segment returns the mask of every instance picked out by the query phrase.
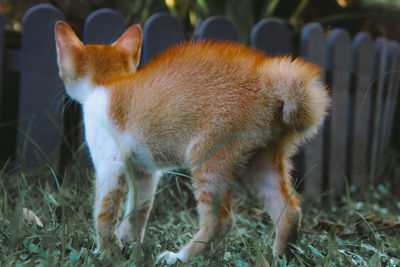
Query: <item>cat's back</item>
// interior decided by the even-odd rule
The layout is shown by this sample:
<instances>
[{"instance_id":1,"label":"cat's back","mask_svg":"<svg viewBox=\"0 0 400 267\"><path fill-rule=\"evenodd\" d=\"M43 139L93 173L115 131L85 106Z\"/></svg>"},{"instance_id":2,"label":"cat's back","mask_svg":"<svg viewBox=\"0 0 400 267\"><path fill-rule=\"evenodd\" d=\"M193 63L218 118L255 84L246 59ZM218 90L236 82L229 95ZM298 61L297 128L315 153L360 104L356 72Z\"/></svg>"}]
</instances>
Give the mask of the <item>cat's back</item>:
<instances>
[{"instance_id":1,"label":"cat's back","mask_svg":"<svg viewBox=\"0 0 400 267\"><path fill-rule=\"evenodd\" d=\"M207 41L199 41L197 42L188 42L170 48L151 61L139 71L144 75L148 74L153 75L158 72L178 73L188 75L189 73L196 74L210 75L225 74L226 71L233 73L233 71L254 71L256 67L265 60L265 56L261 53L244 46L234 43L229 42Z\"/></svg>"},{"instance_id":2,"label":"cat's back","mask_svg":"<svg viewBox=\"0 0 400 267\"><path fill-rule=\"evenodd\" d=\"M203 41L194 43L186 43L171 48L158 56L134 74L116 82L109 84L111 91L111 112L117 121L131 121L128 125L137 125L138 122L151 120L158 130L164 127L184 129L189 133L192 128L221 120L238 121L242 116L246 116L258 102L260 90L260 77L258 68L267 59L264 55L246 47L232 43L222 42ZM146 128L145 122L141 127ZM148 133L153 129L144 131ZM129 114L136 114L130 117Z\"/></svg>"},{"instance_id":3,"label":"cat's back","mask_svg":"<svg viewBox=\"0 0 400 267\"><path fill-rule=\"evenodd\" d=\"M238 59L244 59L255 61L259 60L260 61L265 60L263 54L245 46L231 42L209 41L186 42L172 47L168 49L163 53L156 57L153 64L162 63L173 60L177 61L184 60L182 61L191 60L202 61L207 60L208 62L212 61L216 62L220 61L227 62L233 62Z\"/></svg>"},{"instance_id":4,"label":"cat's back","mask_svg":"<svg viewBox=\"0 0 400 267\"><path fill-rule=\"evenodd\" d=\"M227 109L227 107L241 105L246 106L256 102L260 95L260 67L269 59L261 53L241 45L228 42L202 41L181 44L170 48L152 60L133 75L109 84L113 97L118 102L128 102L130 106L134 106L139 110L148 110L152 113L158 113L167 114L178 108L184 110L186 114L191 110L201 110L204 114L218 113L220 109Z\"/></svg>"}]
</instances>

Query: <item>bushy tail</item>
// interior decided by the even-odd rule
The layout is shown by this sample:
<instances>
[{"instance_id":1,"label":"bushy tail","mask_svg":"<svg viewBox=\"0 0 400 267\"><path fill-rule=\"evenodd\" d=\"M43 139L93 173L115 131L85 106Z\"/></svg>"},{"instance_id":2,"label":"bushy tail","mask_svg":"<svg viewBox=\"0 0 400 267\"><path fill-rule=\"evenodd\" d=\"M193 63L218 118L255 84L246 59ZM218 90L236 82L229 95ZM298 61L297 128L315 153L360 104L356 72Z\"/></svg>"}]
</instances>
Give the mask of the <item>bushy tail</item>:
<instances>
[{"instance_id":1,"label":"bushy tail","mask_svg":"<svg viewBox=\"0 0 400 267\"><path fill-rule=\"evenodd\" d=\"M267 59L262 68L262 75L267 88L267 94L271 96L276 100L282 103L282 122L287 126L299 132L304 133L303 137L309 137L315 132L322 123L327 113L328 108L330 104L330 98L327 90L320 77L321 70L317 67L300 59L296 59L292 61L290 57L278 57L276 58Z\"/></svg>"}]
</instances>

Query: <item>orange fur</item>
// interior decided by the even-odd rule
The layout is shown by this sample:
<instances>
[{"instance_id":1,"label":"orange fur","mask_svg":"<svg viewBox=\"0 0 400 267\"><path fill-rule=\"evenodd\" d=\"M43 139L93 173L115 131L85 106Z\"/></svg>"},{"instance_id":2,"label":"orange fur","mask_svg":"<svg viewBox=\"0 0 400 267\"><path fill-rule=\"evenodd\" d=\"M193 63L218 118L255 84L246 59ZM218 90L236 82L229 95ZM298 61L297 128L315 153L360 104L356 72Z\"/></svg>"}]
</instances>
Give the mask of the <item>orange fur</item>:
<instances>
[{"instance_id":1,"label":"orange fur","mask_svg":"<svg viewBox=\"0 0 400 267\"><path fill-rule=\"evenodd\" d=\"M232 208L231 197L231 190L228 190L223 197L221 202L221 206L219 212L220 219L225 219L227 217L231 214L228 213L230 212ZM222 223L221 220L219 220L219 225Z\"/></svg>"},{"instance_id":2,"label":"orange fur","mask_svg":"<svg viewBox=\"0 0 400 267\"><path fill-rule=\"evenodd\" d=\"M182 44L171 48L153 60L138 72L134 73L139 59L141 35L139 26L133 26L112 46L83 46L64 23L57 23L56 34L60 73L71 96L90 108L98 103L85 103L90 95L100 92L94 99L105 101L107 125L104 129L116 140L104 139L111 144L116 141L124 150L131 145L132 160L126 160L125 164L131 163L139 176L139 194L151 199L135 213L140 222L134 231L128 222L120 230L124 239L128 237L127 231L140 232L142 238L152 203L152 193L155 187L142 193L148 179L151 187L156 182L151 174L153 168L160 169L181 166L189 167L193 175L193 189L198 205L200 230L178 254L167 252L172 264L177 258L185 261L201 252L209 242L221 240L232 226L232 203L231 199L232 183L239 179L258 195L267 208L277 226L274 252L277 256L289 252L287 242L294 242L297 237L297 230L301 216L298 199L293 195L290 174L290 159L300 143L313 135L322 123L329 105L329 96L319 77L321 70L301 59L292 60L288 57L269 58L249 48L235 44L208 41ZM81 81L85 81L91 89L79 95ZM93 149L92 156L106 156L108 151ZM106 196L102 211L109 208L111 216L111 208ZM104 213L100 213L96 220L101 220ZM218 209L216 213L212 212L214 204ZM97 139L97 131L92 138Z\"/></svg>"},{"instance_id":3,"label":"orange fur","mask_svg":"<svg viewBox=\"0 0 400 267\"><path fill-rule=\"evenodd\" d=\"M101 234L101 238L113 240L114 239L113 232L115 225L118 223L120 206L123 201L124 194L121 189L115 189L107 194L101 201L101 208L100 212L98 216L98 229Z\"/></svg>"}]
</instances>

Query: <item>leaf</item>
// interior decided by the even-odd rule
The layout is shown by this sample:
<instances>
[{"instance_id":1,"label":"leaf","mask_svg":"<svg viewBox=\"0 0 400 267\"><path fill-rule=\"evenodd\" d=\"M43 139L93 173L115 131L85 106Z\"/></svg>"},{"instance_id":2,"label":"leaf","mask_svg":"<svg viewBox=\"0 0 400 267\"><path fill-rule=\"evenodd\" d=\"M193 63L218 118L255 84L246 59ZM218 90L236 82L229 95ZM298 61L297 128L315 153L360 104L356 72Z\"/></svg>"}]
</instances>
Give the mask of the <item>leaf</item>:
<instances>
[{"instance_id":1,"label":"leaf","mask_svg":"<svg viewBox=\"0 0 400 267\"><path fill-rule=\"evenodd\" d=\"M51 203L57 206L59 206L58 202L56 201L52 194L49 194L48 196Z\"/></svg>"},{"instance_id":2,"label":"leaf","mask_svg":"<svg viewBox=\"0 0 400 267\"><path fill-rule=\"evenodd\" d=\"M310 248L314 255L317 255L315 256L323 258L324 256L323 257L322 253L320 253L317 249L312 246L313 245L308 244L309 249Z\"/></svg>"},{"instance_id":3,"label":"leaf","mask_svg":"<svg viewBox=\"0 0 400 267\"><path fill-rule=\"evenodd\" d=\"M226 252L223 257L224 260L229 261L227 260L231 259L232 256L230 252Z\"/></svg>"},{"instance_id":4,"label":"leaf","mask_svg":"<svg viewBox=\"0 0 400 267\"><path fill-rule=\"evenodd\" d=\"M28 245L29 252L32 253L39 253L40 250L39 249L37 245L31 243L31 244Z\"/></svg>"},{"instance_id":5,"label":"leaf","mask_svg":"<svg viewBox=\"0 0 400 267\"><path fill-rule=\"evenodd\" d=\"M368 266L364 259L359 255L355 253L341 249L340 248L339 252L348 257L348 258L354 265L359 266Z\"/></svg>"},{"instance_id":6,"label":"leaf","mask_svg":"<svg viewBox=\"0 0 400 267\"><path fill-rule=\"evenodd\" d=\"M264 210L256 208L253 208L253 212L256 213L254 214L258 216L264 214L265 213Z\"/></svg>"},{"instance_id":7,"label":"leaf","mask_svg":"<svg viewBox=\"0 0 400 267\"><path fill-rule=\"evenodd\" d=\"M378 217L374 214L375 215L366 216L365 219L366 221L375 222L377 218ZM363 220L360 220L361 223Z\"/></svg>"},{"instance_id":8,"label":"leaf","mask_svg":"<svg viewBox=\"0 0 400 267\"><path fill-rule=\"evenodd\" d=\"M255 266L258 267L270 267L270 265L265 258L259 250L257 253L256 263Z\"/></svg>"},{"instance_id":9,"label":"leaf","mask_svg":"<svg viewBox=\"0 0 400 267\"><path fill-rule=\"evenodd\" d=\"M302 249L298 246L294 244L291 244L292 247L297 250L297 253L303 255L305 254L304 250Z\"/></svg>"},{"instance_id":10,"label":"leaf","mask_svg":"<svg viewBox=\"0 0 400 267\"><path fill-rule=\"evenodd\" d=\"M381 267L382 265L381 260L379 256L375 254L375 255L372 256L369 263L369 266L374 267Z\"/></svg>"},{"instance_id":11,"label":"leaf","mask_svg":"<svg viewBox=\"0 0 400 267\"><path fill-rule=\"evenodd\" d=\"M378 190L383 194L387 195L389 192L386 187L381 184L379 185L378 186Z\"/></svg>"},{"instance_id":12,"label":"leaf","mask_svg":"<svg viewBox=\"0 0 400 267\"><path fill-rule=\"evenodd\" d=\"M71 264L74 264L78 262L79 260L79 256L77 255L75 250L73 250L70 254L70 260Z\"/></svg>"},{"instance_id":13,"label":"leaf","mask_svg":"<svg viewBox=\"0 0 400 267\"><path fill-rule=\"evenodd\" d=\"M359 210L360 210L364 207L364 203L362 202L358 202L356 205L356 209Z\"/></svg>"},{"instance_id":14,"label":"leaf","mask_svg":"<svg viewBox=\"0 0 400 267\"><path fill-rule=\"evenodd\" d=\"M34 223L43 229L44 225L38 216L32 211L26 208L23 208L23 214L24 220L28 223L32 224Z\"/></svg>"},{"instance_id":15,"label":"leaf","mask_svg":"<svg viewBox=\"0 0 400 267\"><path fill-rule=\"evenodd\" d=\"M341 232L344 230L344 226L340 224L325 220L319 220L318 223L311 227L310 231L316 230L317 229L321 229L327 231L329 231L333 228L331 227L335 227L335 231L337 232Z\"/></svg>"},{"instance_id":16,"label":"leaf","mask_svg":"<svg viewBox=\"0 0 400 267\"><path fill-rule=\"evenodd\" d=\"M248 264L242 261L238 260L236 263L236 266L241 267L245 267L250 266Z\"/></svg>"},{"instance_id":17,"label":"leaf","mask_svg":"<svg viewBox=\"0 0 400 267\"><path fill-rule=\"evenodd\" d=\"M375 215L371 215L364 218L366 219L364 220L376 223L380 223L386 226L387 227L398 229L400 229L400 222L393 221L380 218L376 218L378 217ZM362 222L361 220L360 222Z\"/></svg>"}]
</instances>

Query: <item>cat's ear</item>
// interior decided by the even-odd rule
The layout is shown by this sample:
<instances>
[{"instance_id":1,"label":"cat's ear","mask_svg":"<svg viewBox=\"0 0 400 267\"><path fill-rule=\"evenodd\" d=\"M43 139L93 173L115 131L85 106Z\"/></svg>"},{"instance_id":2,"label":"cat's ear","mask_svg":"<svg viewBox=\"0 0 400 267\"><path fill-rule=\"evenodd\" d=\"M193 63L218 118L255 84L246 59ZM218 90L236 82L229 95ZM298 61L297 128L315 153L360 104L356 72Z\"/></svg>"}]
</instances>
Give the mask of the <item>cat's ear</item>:
<instances>
[{"instance_id":1,"label":"cat's ear","mask_svg":"<svg viewBox=\"0 0 400 267\"><path fill-rule=\"evenodd\" d=\"M66 23L62 21L58 21L55 26L55 37L57 48L57 55L59 66L63 60L68 58L70 59L72 55L83 51L84 46L82 43L70 27Z\"/></svg>"},{"instance_id":2,"label":"cat's ear","mask_svg":"<svg viewBox=\"0 0 400 267\"><path fill-rule=\"evenodd\" d=\"M141 27L137 24L129 27L116 42L114 42L112 46L118 49L132 58L135 66L139 65L140 56L142 41L142 32Z\"/></svg>"}]
</instances>

